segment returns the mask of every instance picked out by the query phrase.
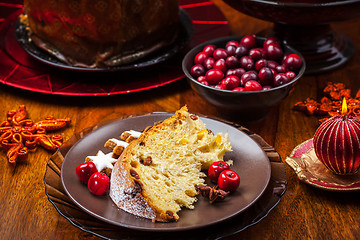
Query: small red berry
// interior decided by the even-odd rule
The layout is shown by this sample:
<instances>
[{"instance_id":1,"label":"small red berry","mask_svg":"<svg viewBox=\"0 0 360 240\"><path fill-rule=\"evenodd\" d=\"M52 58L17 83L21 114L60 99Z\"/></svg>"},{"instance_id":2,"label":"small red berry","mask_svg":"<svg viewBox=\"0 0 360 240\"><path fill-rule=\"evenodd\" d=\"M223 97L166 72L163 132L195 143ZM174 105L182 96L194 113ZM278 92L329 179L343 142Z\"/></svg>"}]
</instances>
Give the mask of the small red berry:
<instances>
[{"instance_id":1,"label":"small red berry","mask_svg":"<svg viewBox=\"0 0 360 240\"><path fill-rule=\"evenodd\" d=\"M291 80L293 80L296 76L295 72L291 71L289 71L285 73L287 77Z\"/></svg>"},{"instance_id":2,"label":"small red berry","mask_svg":"<svg viewBox=\"0 0 360 240\"><path fill-rule=\"evenodd\" d=\"M260 60L262 58L264 54L263 53L263 49L258 48L254 48L249 51L249 56L255 61Z\"/></svg>"},{"instance_id":3,"label":"small red berry","mask_svg":"<svg viewBox=\"0 0 360 240\"><path fill-rule=\"evenodd\" d=\"M238 78L242 78L241 77L246 71L242 68L234 68L236 69L231 69L227 70L226 75L227 76L237 76Z\"/></svg>"},{"instance_id":4,"label":"small red berry","mask_svg":"<svg viewBox=\"0 0 360 240\"><path fill-rule=\"evenodd\" d=\"M235 52L235 56L239 58L243 57L241 56L246 56L248 54L248 50L244 45L240 45L236 48Z\"/></svg>"},{"instance_id":5,"label":"small red berry","mask_svg":"<svg viewBox=\"0 0 360 240\"><path fill-rule=\"evenodd\" d=\"M190 71L191 76L195 77L193 78L198 78L199 76L203 76L205 73L205 69L203 65L199 64L195 64L194 67L193 65Z\"/></svg>"},{"instance_id":6,"label":"small red berry","mask_svg":"<svg viewBox=\"0 0 360 240\"><path fill-rule=\"evenodd\" d=\"M213 56L215 60L222 59L226 59L226 58L228 55L225 49L219 48L218 48L213 52Z\"/></svg>"},{"instance_id":7,"label":"small red berry","mask_svg":"<svg viewBox=\"0 0 360 240\"><path fill-rule=\"evenodd\" d=\"M244 45L247 49L251 49L255 47L256 45L256 36L254 35L246 35L248 36L243 37L240 42L240 45Z\"/></svg>"},{"instance_id":8,"label":"small red berry","mask_svg":"<svg viewBox=\"0 0 360 240\"><path fill-rule=\"evenodd\" d=\"M223 90L227 90L226 86L223 84L217 84L219 85L215 85L215 88Z\"/></svg>"},{"instance_id":9,"label":"small red berry","mask_svg":"<svg viewBox=\"0 0 360 240\"><path fill-rule=\"evenodd\" d=\"M218 59L215 63L213 68L215 69L219 69L220 70L224 73L226 73L227 69L225 60L223 59Z\"/></svg>"},{"instance_id":10,"label":"small red berry","mask_svg":"<svg viewBox=\"0 0 360 240\"><path fill-rule=\"evenodd\" d=\"M273 83L274 79L274 75L271 69L267 67L263 67L259 72L258 74L259 82L262 86L271 85Z\"/></svg>"},{"instance_id":11,"label":"small red berry","mask_svg":"<svg viewBox=\"0 0 360 240\"><path fill-rule=\"evenodd\" d=\"M217 161L213 163L212 163L209 168L208 171L208 176L212 182L217 182L218 179L221 172L225 170L229 170L230 167L229 166L226 162L222 161Z\"/></svg>"},{"instance_id":12,"label":"small red berry","mask_svg":"<svg viewBox=\"0 0 360 240\"><path fill-rule=\"evenodd\" d=\"M225 63L226 63L226 67L229 69L230 68L235 68L239 66L239 64L238 59L234 56L229 56L228 58L227 56Z\"/></svg>"},{"instance_id":13,"label":"small red berry","mask_svg":"<svg viewBox=\"0 0 360 240\"><path fill-rule=\"evenodd\" d=\"M206 78L207 82L211 85L216 85L224 78L224 74L221 70L217 69L212 69L206 72Z\"/></svg>"},{"instance_id":14,"label":"small red berry","mask_svg":"<svg viewBox=\"0 0 360 240\"><path fill-rule=\"evenodd\" d=\"M240 85L243 86L245 85L245 83L251 80L255 80L256 81L258 80L258 76L256 71L252 70L246 72L241 76L240 81Z\"/></svg>"},{"instance_id":15,"label":"small red berry","mask_svg":"<svg viewBox=\"0 0 360 240\"><path fill-rule=\"evenodd\" d=\"M263 47L265 47L270 44L270 43L275 42L279 44L279 42L278 38L277 38L273 36L272 37L268 37L265 41L264 40Z\"/></svg>"},{"instance_id":16,"label":"small red berry","mask_svg":"<svg viewBox=\"0 0 360 240\"><path fill-rule=\"evenodd\" d=\"M203 63L203 66L206 67L204 68L208 70L213 68L215 64L215 60L211 57L209 57L205 59Z\"/></svg>"},{"instance_id":17,"label":"small red berry","mask_svg":"<svg viewBox=\"0 0 360 240\"><path fill-rule=\"evenodd\" d=\"M283 85L289 82L290 82L290 80L286 74L282 73L278 73L276 76L275 74L274 83L273 85L276 87Z\"/></svg>"},{"instance_id":18,"label":"small red berry","mask_svg":"<svg viewBox=\"0 0 360 240\"><path fill-rule=\"evenodd\" d=\"M92 193L96 195L104 195L108 192L110 184L110 180L108 176L105 174L99 172L95 172L97 173L92 174L88 182L88 188L90 191Z\"/></svg>"},{"instance_id":19,"label":"small red berry","mask_svg":"<svg viewBox=\"0 0 360 240\"><path fill-rule=\"evenodd\" d=\"M239 63L240 61L240 66L246 70L250 70L254 68L254 60L248 56L244 56L240 58Z\"/></svg>"},{"instance_id":20,"label":"small red berry","mask_svg":"<svg viewBox=\"0 0 360 240\"><path fill-rule=\"evenodd\" d=\"M289 70L291 71L295 71L301 68L302 64L302 61L299 55L295 54L288 54L290 55L286 56L283 62L284 66Z\"/></svg>"},{"instance_id":21,"label":"small red berry","mask_svg":"<svg viewBox=\"0 0 360 240\"><path fill-rule=\"evenodd\" d=\"M203 84L207 86L209 86L209 83L205 80L200 80L202 81L198 81L202 84Z\"/></svg>"},{"instance_id":22,"label":"small red berry","mask_svg":"<svg viewBox=\"0 0 360 240\"><path fill-rule=\"evenodd\" d=\"M203 64L204 60L208 57L204 52L201 52L197 54L194 59L194 63L197 64Z\"/></svg>"},{"instance_id":23,"label":"small red berry","mask_svg":"<svg viewBox=\"0 0 360 240\"><path fill-rule=\"evenodd\" d=\"M239 47L237 46L239 46L239 42L235 41L236 40L232 40L226 43L226 47L231 46Z\"/></svg>"},{"instance_id":24,"label":"small red berry","mask_svg":"<svg viewBox=\"0 0 360 240\"><path fill-rule=\"evenodd\" d=\"M265 59L261 59L257 61L256 60L255 66L255 68L258 72L261 68L266 67L268 66L268 61Z\"/></svg>"},{"instance_id":25,"label":"small red berry","mask_svg":"<svg viewBox=\"0 0 360 240\"><path fill-rule=\"evenodd\" d=\"M219 188L225 191L235 192L234 191L239 187L240 183L240 178L238 174L234 171L230 170L225 170L221 172L218 179L218 184Z\"/></svg>"},{"instance_id":26,"label":"small red berry","mask_svg":"<svg viewBox=\"0 0 360 240\"><path fill-rule=\"evenodd\" d=\"M261 91L262 89L262 87L260 83L254 80L250 80L246 82L244 87L246 91Z\"/></svg>"},{"instance_id":27,"label":"small red berry","mask_svg":"<svg viewBox=\"0 0 360 240\"><path fill-rule=\"evenodd\" d=\"M208 45L204 47L203 51L208 57L212 56L214 51L215 51L216 47L215 45Z\"/></svg>"},{"instance_id":28,"label":"small red berry","mask_svg":"<svg viewBox=\"0 0 360 240\"><path fill-rule=\"evenodd\" d=\"M245 91L245 88L241 87L236 87L238 88L234 88L233 91L241 92Z\"/></svg>"},{"instance_id":29,"label":"small red berry","mask_svg":"<svg viewBox=\"0 0 360 240\"><path fill-rule=\"evenodd\" d=\"M79 179L82 183L88 183L88 181L90 177L93 173L97 172L97 169L94 163L92 162L89 162L81 164L76 167L76 174Z\"/></svg>"},{"instance_id":30,"label":"small red berry","mask_svg":"<svg viewBox=\"0 0 360 240\"><path fill-rule=\"evenodd\" d=\"M229 76L225 78L221 81L221 85L222 83L226 88L227 90L231 90L235 88L240 86L240 81L238 77L234 76Z\"/></svg>"},{"instance_id":31,"label":"small red berry","mask_svg":"<svg viewBox=\"0 0 360 240\"><path fill-rule=\"evenodd\" d=\"M267 58L273 60L281 60L283 56L283 52L281 47L278 43L274 42L270 43L264 48L265 52Z\"/></svg>"}]
</instances>

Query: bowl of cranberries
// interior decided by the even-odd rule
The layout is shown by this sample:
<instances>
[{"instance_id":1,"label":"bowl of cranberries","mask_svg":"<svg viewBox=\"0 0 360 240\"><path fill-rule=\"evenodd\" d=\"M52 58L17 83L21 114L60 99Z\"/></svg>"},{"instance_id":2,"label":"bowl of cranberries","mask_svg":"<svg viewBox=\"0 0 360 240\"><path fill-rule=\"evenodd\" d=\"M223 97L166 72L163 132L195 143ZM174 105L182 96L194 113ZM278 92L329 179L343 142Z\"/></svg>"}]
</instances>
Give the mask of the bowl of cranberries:
<instances>
[{"instance_id":1,"label":"bowl of cranberries","mask_svg":"<svg viewBox=\"0 0 360 240\"><path fill-rule=\"evenodd\" d=\"M257 120L266 116L271 109L287 96L298 80L304 74L306 65L303 56L297 51L274 37L264 38L253 35L247 35L245 36L230 36L216 39L200 44L188 52L184 58L182 63L182 67L190 85L194 91L208 102L216 106L225 117L238 120L251 121Z\"/></svg>"}]
</instances>

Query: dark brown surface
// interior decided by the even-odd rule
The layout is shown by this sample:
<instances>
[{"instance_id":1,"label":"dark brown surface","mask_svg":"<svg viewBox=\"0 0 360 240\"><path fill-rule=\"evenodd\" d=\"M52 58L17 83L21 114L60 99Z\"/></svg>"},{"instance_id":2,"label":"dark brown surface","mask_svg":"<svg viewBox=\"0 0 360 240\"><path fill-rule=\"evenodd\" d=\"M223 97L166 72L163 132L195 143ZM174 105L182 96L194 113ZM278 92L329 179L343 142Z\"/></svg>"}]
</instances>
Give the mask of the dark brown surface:
<instances>
[{"instance_id":1,"label":"dark brown surface","mask_svg":"<svg viewBox=\"0 0 360 240\"><path fill-rule=\"evenodd\" d=\"M0 87L0 118L5 120L7 110L17 109L20 104L25 104L32 119L39 120L50 114L60 118L68 116L73 120L70 127L62 131L65 139L69 139L73 134L104 120L119 118L125 115L145 112L162 111L174 111L186 103L191 112L220 117L216 109L197 96L184 80L170 85L149 91L128 95L105 97L83 98L52 96L32 93L2 85ZM360 210L359 203L360 193L338 193L322 191L300 182L291 168L286 165L289 184L286 192L278 206L264 219L257 224L228 239L360 239ZM28 161L14 169L8 166L4 153L1 153L0 194L0 234L2 239L98 239L98 238L75 227L55 210L45 194L44 177L47 163L52 154L39 148L36 152L30 153ZM346 34L355 44L355 54L347 64L335 71L313 76L305 76L300 80L291 94L264 119L258 122L242 124L260 136L277 150L283 161L291 152L295 146L312 137L317 127L318 119L292 110L294 104L309 97L317 98L328 81L343 82L355 93L360 88L360 27L360 17L344 22L333 24L333 28ZM219 0L213 0L226 15L233 33L240 34L257 33L271 28L271 24L236 12Z\"/></svg>"}]
</instances>

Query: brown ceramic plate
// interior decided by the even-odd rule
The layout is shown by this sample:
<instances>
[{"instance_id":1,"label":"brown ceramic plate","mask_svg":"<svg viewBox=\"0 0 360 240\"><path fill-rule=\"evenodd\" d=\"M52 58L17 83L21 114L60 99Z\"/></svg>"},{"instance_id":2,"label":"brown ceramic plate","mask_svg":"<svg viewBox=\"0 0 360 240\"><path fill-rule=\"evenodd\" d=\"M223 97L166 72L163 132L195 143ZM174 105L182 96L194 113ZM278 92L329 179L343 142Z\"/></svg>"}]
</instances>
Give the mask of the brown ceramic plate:
<instances>
[{"instance_id":1,"label":"brown ceramic plate","mask_svg":"<svg viewBox=\"0 0 360 240\"><path fill-rule=\"evenodd\" d=\"M149 231L176 231L191 230L219 223L235 216L239 214L256 202L259 197L263 194L269 182L271 174L271 167L268 157L260 146L246 134L234 127L222 122L206 117L200 118L205 122L206 126L214 132L228 132L230 141L232 142L233 151L225 155L225 159L231 159L235 162L231 169L236 171L240 175L241 181L240 186L237 191L223 201L217 202L210 205L206 199L200 198L196 204L194 210L183 209L179 214L180 218L178 222L166 223L154 223L150 220L137 217L127 213L118 208L112 201L108 195L104 196L96 196L91 194L88 190L86 186L80 183L76 176L75 169L77 165L83 162L86 156L96 154L99 149L106 153L110 151L103 147L106 140L113 137L117 138L123 131L132 129L133 130L141 131L146 127L158 121L164 120L173 114L167 113L154 113L156 114L144 115L115 121L97 129L87 135L79 141L69 150L64 159L61 170L61 178L64 189L77 206L89 214L101 220L114 225L138 230Z\"/></svg>"}]
</instances>

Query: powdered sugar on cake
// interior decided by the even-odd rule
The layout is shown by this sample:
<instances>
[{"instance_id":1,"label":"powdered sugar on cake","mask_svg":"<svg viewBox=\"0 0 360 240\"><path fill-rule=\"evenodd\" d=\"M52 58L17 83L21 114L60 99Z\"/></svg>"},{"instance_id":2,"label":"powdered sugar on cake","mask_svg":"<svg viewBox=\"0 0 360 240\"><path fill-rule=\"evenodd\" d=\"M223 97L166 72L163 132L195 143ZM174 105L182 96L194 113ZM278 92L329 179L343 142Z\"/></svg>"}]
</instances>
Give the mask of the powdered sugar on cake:
<instances>
[{"instance_id":1,"label":"powdered sugar on cake","mask_svg":"<svg viewBox=\"0 0 360 240\"><path fill-rule=\"evenodd\" d=\"M111 186L112 190L110 193L111 198L118 207L127 212L138 216L150 219L155 219L156 215L152 208L148 204L144 199L137 194L135 187L130 180L129 173L125 169L121 162L117 162L113 171L111 181Z\"/></svg>"}]
</instances>

